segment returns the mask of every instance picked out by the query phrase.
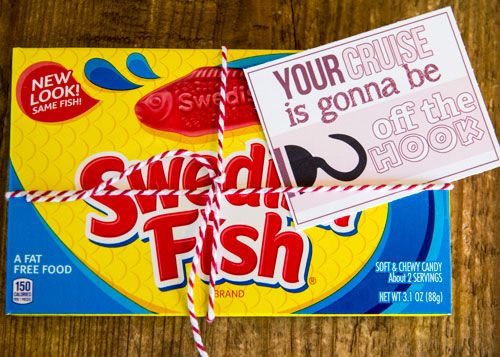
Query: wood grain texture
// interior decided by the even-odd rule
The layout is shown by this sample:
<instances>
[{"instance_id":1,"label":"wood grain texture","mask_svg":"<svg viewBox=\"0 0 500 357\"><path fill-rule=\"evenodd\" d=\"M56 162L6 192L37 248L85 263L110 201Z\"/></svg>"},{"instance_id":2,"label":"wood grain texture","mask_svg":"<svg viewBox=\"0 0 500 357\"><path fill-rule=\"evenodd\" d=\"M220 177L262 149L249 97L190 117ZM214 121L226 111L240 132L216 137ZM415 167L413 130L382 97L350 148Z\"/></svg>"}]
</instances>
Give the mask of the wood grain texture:
<instances>
[{"instance_id":1,"label":"wood grain texture","mask_svg":"<svg viewBox=\"0 0 500 357\"><path fill-rule=\"evenodd\" d=\"M304 49L353 35L448 5L452 6L491 117L498 132L500 124L499 55L500 3L493 0L468 1L404 0L343 1L329 2L323 0L303 1L161 1L157 0L85 1L16 1L0 0L0 182L6 190L8 160L11 47L138 47L217 48L223 43L232 48ZM209 350L213 356L232 355L303 355L307 356L350 355L500 355L500 286L499 282L500 236L499 169L461 181L451 195L453 279L453 315L449 317L220 318L212 326L202 323L203 334ZM187 318L136 317L2 317L0 321L0 355L18 355L195 355ZM0 284L2 307L5 287L6 203L0 198Z\"/></svg>"}]
</instances>

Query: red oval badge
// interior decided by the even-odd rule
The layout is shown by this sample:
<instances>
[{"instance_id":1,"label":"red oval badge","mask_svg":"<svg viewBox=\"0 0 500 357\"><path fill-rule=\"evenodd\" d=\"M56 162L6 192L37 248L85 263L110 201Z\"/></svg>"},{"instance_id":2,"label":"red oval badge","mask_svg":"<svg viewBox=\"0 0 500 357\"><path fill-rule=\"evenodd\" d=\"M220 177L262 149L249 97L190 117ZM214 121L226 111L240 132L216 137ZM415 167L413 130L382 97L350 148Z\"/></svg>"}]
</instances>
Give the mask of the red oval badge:
<instances>
[{"instance_id":1,"label":"red oval badge","mask_svg":"<svg viewBox=\"0 0 500 357\"><path fill-rule=\"evenodd\" d=\"M20 76L17 84L16 93L17 100L22 111L28 116L36 121L47 122L60 122L74 118L84 113L98 103L98 100L91 97L82 89L80 84L73 76L72 71L55 62L38 62L25 70Z\"/></svg>"}]
</instances>

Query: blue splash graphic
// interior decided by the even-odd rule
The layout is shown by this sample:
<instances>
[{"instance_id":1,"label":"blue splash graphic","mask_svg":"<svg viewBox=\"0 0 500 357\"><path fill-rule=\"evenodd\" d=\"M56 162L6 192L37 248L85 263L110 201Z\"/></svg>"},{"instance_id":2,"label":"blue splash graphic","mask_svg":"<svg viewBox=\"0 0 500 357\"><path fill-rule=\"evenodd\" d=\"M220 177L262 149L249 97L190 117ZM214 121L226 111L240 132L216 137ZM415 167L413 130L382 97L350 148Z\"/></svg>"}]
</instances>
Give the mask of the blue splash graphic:
<instances>
[{"instance_id":1,"label":"blue splash graphic","mask_svg":"<svg viewBox=\"0 0 500 357\"><path fill-rule=\"evenodd\" d=\"M126 64L129 71L133 74L141 78L146 79L154 79L161 78L155 74L146 59L145 56L140 53L135 52L135 53L130 54L127 58Z\"/></svg>"},{"instance_id":2,"label":"blue splash graphic","mask_svg":"<svg viewBox=\"0 0 500 357\"><path fill-rule=\"evenodd\" d=\"M250 57L248 57L228 62L228 67L230 68L243 69L252 67L261 64L274 60L282 58L292 54L293 53L280 53L278 54L271 54L261 55Z\"/></svg>"},{"instance_id":3,"label":"blue splash graphic","mask_svg":"<svg viewBox=\"0 0 500 357\"><path fill-rule=\"evenodd\" d=\"M84 72L88 80L95 85L105 89L116 90L133 90L142 86L131 82L126 78L109 62L101 58L92 58L85 65Z\"/></svg>"},{"instance_id":4,"label":"blue splash graphic","mask_svg":"<svg viewBox=\"0 0 500 357\"><path fill-rule=\"evenodd\" d=\"M90 82L99 87L104 89L121 91L124 90L134 90L143 86L130 81L122 74L107 60L100 58L92 58L85 64L84 71L86 77ZM128 70L137 77L150 80L160 78L152 69L144 55L135 51L127 57L126 64ZM239 59L228 63L228 68L242 69L247 68L291 55L287 53L280 54L273 54L256 56Z\"/></svg>"}]
</instances>

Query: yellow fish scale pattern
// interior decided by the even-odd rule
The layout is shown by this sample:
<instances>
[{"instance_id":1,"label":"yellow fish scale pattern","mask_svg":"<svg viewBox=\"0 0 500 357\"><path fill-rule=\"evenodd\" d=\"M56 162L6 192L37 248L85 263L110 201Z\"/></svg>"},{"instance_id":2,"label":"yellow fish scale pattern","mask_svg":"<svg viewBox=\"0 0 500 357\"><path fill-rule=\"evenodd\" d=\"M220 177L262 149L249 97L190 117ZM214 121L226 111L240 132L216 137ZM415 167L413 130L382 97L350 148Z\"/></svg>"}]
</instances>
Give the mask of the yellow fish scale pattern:
<instances>
[{"instance_id":1,"label":"yellow fish scale pattern","mask_svg":"<svg viewBox=\"0 0 500 357\"><path fill-rule=\"evenodd\" d=\"M198 67L220 65L220 54L218 50L132 49L17 49L13 53L13 66L11 144L11 162L24 188L61 190L75 188L75 176L78 166L91 155L108 151L121 152L128 160L143 160L163 151L181 148L194 151L216 151L216 135L207 135L197 138L186 137L180 134L162 133L144 128L134 114L134 104L147 93L191 72ZM216 313L220 315L286 315L319 301L341 288L360 271L373 254L381 239L387 216L387 204L362 212L356 235L344 237L320 228L312 228L305 231L311 241L312 249L308 288L299 293L285 293L281 288L263 287L254 284L236 287L227 282L219 285L220 289L236 288L245 292L241 298L217 298ZM186 315L185 288L162 292L156 287L151 260L150 244L137 240L125 246L109 248L94 244L85 235L86 216L96 210L83 201L63 203L36 203L35 207L52 231L74 255L100 278L126 297L147 309L158 314ZM100 102L86 113L63 123L41 123L28 118L21 110L16 100L16 79L29 65L42 61L54 61L73 71L73 75L87 93ZM143 87L128 91L111 91L97 87L85 78L83 69L86 61L99 56L109 61L124 75ZM259 125L225 132L225 156L245 150L247 141L256 138L265 140ZM160 79L144 80L127 74L126 59L131 52L142 52ZM207 286L198 280L196 285L197 313L204 314L206 310ZM253 56L281 52L265 50L230 50L229 61Z\"/></svg>"}]
</instances>

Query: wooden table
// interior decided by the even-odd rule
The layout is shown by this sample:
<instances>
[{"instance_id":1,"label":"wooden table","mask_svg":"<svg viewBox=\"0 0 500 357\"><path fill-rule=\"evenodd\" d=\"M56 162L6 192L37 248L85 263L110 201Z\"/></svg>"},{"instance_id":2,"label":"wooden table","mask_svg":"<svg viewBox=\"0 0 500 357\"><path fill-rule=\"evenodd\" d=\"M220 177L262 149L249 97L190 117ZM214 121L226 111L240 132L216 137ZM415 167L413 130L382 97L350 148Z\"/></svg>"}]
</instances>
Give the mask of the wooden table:
<instances>
[{"instance_id":1,"label":"wooden table","mask_svg":"<svg viewBox=\"0 0 500 357\"><path fill-rule=\"evenodd\" d=\"M11 56L11 47L116 47L217 48L223 43L231 48L304 49L353 35L452 4L453 9L490 114L496 127L500 126L499 105L500 2L492 0L470 1L390 1L386 0L329 2L324 0L312 1L191 1L129 0L115 1L0 1L0 150L2 161L0 181L7 189L7 166L9 142L9 123ZM500 202L498 192L500 171L496 170L461 181L452 193L453 315L448 317L375 317L289 318L218 318L212 326L202 325L206 344L213 355L368 355L444 355L471 354L491 355L500 353L499 342L500 293L499 288L500 238ZM188 318L136 317L4 317L0 317L0 354L11 355L36 354L85 355L195 355ZM0 199L1 222L0 277L5 275L6 202ZM2 305L5 281L1 278Z\"/></svg>"}]
</instances>

